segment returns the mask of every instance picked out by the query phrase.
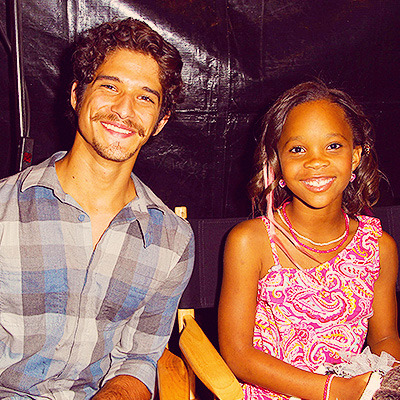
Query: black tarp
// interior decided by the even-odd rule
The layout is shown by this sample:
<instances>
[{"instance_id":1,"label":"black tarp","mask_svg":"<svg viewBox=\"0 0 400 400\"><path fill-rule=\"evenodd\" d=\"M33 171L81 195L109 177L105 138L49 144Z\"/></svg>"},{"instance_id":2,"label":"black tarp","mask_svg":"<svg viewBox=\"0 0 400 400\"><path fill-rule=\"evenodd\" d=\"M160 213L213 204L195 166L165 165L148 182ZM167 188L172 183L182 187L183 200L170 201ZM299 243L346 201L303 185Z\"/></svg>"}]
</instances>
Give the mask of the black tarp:
<instances>
[{"instance_id":1,"label":"black tarp","mask_svg":"<svg viewBox=\"0 0 400 400\"><path fill-rule=\"evenodd\" d=\"M377 146L382 168L392 184L393 199L388 188L384 187L381 205L400 203L400 158L397 117L400 97L399 69L400 63L399 32L400 2L396 0L93 0L21 0L24 67L31 108L31 136L35 139L34 162L39 162L57 150L69 148L73 136L65 116L70 78L68 57L71 41L82 30L112 18L135 17L146 21L179 49L184 59L185 101L180 105L175 119L169 122L163 132L142 149L134 171L170 206L187 205L190 218L213 218L246 216L251 212L245 186L249 178L258 121L263 112L284 89L313 77L318 77L349 92L365 106L376 127ZM15 171L16 144L13 120L11 62L5 46L0 46L0 120L1 124L0 177ZM10 28L9 4L2 1L0 5L0 23Z\"/></svg>"}]
</instances>

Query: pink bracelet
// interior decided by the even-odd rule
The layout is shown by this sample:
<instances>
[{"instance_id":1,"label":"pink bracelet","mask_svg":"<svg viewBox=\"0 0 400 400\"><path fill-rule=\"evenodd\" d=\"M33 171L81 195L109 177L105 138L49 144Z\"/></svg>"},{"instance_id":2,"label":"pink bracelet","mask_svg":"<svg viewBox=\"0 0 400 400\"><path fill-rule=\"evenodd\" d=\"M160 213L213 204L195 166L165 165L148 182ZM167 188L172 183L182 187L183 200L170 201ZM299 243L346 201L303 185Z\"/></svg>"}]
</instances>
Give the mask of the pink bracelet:
<instances>
[{"instance_id":1,"label":"pink bracelet","mask_svg":"<svg viewBox=\"0 0 400 400\"><path fill-rule=\"evenodd\" d=\"M332 381L334 377L334 375L332 374L330 375L328 375L325 382L323 396L323 400L329 400L330 390Z\"/></svg>"}]
</instances>

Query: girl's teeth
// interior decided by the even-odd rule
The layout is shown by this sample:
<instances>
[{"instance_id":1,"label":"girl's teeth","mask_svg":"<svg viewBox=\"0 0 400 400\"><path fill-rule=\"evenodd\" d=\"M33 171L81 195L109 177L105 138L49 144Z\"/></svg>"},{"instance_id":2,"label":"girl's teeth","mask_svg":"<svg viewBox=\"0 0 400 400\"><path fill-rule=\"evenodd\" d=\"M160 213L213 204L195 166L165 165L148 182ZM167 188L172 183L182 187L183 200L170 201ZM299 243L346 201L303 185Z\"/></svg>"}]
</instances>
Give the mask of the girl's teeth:
<instances>
[{"instance_id":1,"label":"girl's teeth","mask_svg":"<svg viewBox=\"0 0 400 400\"><path fill-rule=\"evenodd\" d=\"M327 184L332 180L330 179L321 179L317 180L307 181L306 182L307 185L315 187L319 187L323 186Z\"/></svg>"}]
</instances>

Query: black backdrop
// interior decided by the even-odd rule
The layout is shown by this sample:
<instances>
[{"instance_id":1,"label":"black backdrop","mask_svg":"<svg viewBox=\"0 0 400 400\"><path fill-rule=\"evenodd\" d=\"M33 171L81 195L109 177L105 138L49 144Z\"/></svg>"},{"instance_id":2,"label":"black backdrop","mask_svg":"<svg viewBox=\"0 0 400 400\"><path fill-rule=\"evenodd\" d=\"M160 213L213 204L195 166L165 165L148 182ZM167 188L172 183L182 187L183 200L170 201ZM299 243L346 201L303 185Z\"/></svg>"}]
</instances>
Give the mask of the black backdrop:
<instances>
[{"instance_id":1,"label":"black backdrop","mask_svg":"<svg viewBox=\"0 0 400 400\"><path fill-rule=\"evenodd\" d=\"M57 150L69 148L73 136L65 116L68 86L70 81L68 56L71 41L78 32L106 20L130 16L144 20L176 46L183 56L186 100L179 106L175 119L169 122L163 132L141 150L135 171L169 206L187 205L190 218L246 216L251 212L245 186L249 178L258 122L263 112L283 90L312 77L318 77L349 92L363 104L375 125L381 168L391 181L391 189L384 185L381 205L400 203L399 151L400 147L398 113L400 94L399 74L400 58L399 38L400 4L397 0L102 0L22 0L24 66L31 107L31 135L35 140L34 163L41 161ZM13 83L11 75L11 60L5 46L0 46L0 139L0 177L15 172L16 136L13 121ZM1 1L0 6L0 23L10 30L10 12L8 3Z\"/></svg>"}]
</instances>

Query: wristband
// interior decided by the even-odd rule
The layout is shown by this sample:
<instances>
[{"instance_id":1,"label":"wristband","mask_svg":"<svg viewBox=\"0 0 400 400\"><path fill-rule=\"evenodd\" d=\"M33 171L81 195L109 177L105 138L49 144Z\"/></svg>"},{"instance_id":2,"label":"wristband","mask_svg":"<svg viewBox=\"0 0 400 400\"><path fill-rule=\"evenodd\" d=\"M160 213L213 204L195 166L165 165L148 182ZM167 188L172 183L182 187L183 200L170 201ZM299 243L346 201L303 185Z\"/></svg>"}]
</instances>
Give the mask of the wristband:
<instances>
[{"instance_id":1,"label":"wristband","mask_svg":"<svg viewBox=\"0 0 400 400\"><path fill-rule=\"evenodd\" d=\"M379 389L381 384L382 378L377 372L373 372L370 376L367 384L361 397L360 396L360 400L371 400L376 391Z\"/></svg>"},{"instance_id":2,"label":"wristband","mask_svg":"<svg viewBox=\"0 0 400 400\"><path fill-rule=\"evenodd\" d=\"M323 400L329 400L330 390L332 381L334 377L334 375L332 374L330 375L328 375L325 382L323 396Z\"/></svg>"}]
</instances>

